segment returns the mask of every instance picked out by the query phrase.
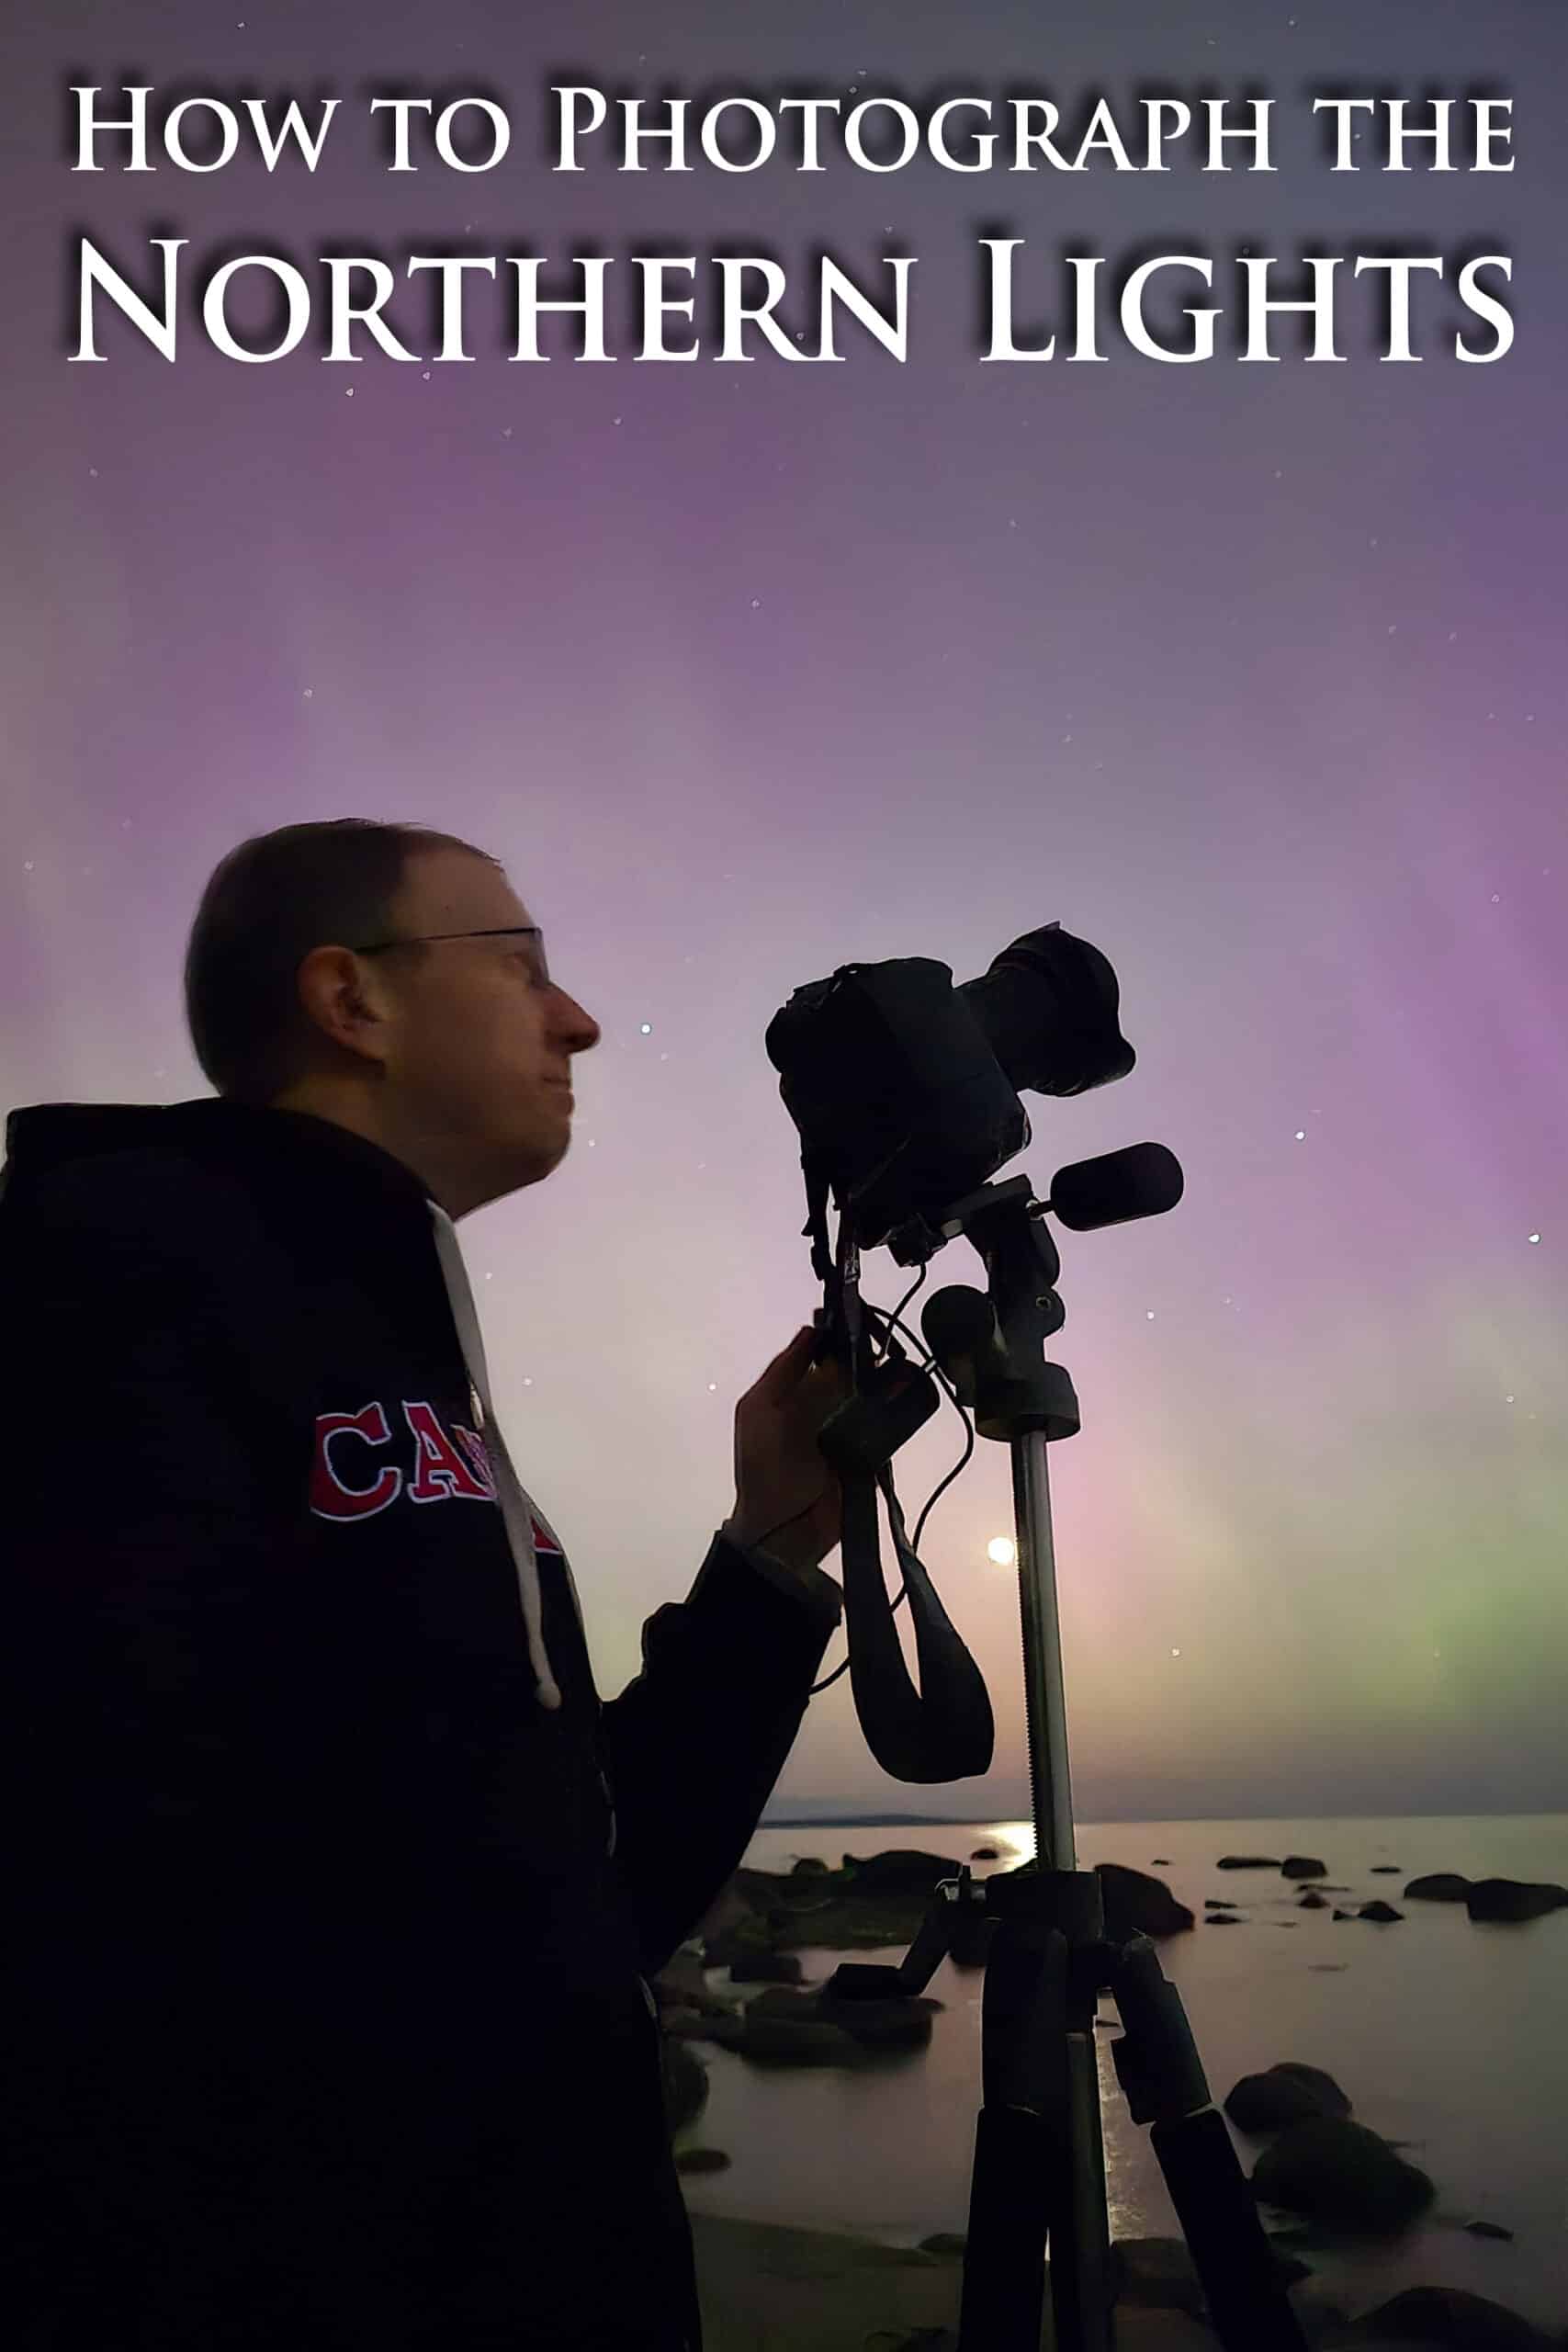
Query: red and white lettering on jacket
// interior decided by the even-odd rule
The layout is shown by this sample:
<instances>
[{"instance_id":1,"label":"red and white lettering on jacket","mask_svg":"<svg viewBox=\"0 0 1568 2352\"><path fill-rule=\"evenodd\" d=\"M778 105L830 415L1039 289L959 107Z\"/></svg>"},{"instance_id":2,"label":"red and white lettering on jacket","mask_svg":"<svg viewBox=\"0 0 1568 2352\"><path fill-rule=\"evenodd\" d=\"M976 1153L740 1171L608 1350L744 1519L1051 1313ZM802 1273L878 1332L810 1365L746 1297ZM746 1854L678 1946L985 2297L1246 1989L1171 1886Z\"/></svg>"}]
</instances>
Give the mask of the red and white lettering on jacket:
<instances>
[{"instance_id":1,"label":"red and white lettering on jacket","mask_svg":"<svg viewBox=\"0 0 1568 2352\"><path fill-rule=\"evenodd\" d=\"M458 1498L492 1501L495 1496L475 1476L427 1400L402 1400L403 1415L416 1443L416 1469L407 1489L410 1501L423 1503Z\"/></svg>"},{"instance_id":2,"label":"red and white lettering on jacket","mask_svg":"<svg viewBox=\"0 0 1568 2352\"><path fill-rule=\"evenodd\" d=\"M373 1401L354 1413L329 1413L317 1416L310 1506L314 1515L340 1521L361 1520L388 1509L405 1490L405 1473L392 1463L381 1462L368 1484L358 1482L355 1475L365 1467L343 1443L350 1435L368 1446L384 1446L392 1441L388 1418L379 1401ZM450 1433L427 1400L402 1400L401 1410L414 1444L414 1464L406 1484L407 1498L417 1504L462 1498L494 1503L496 1495L482 1442L473 1431L455 1423Z\"/></svg>"},{"instance_id":3,"label":"red and white lettering on jacket","mask_svg":"<svg viewBox=\"0 0 1568 2352\"><path fill-rule=\"evenodd\" d=\"M402 1486L402 1472L391 1464L383 1463L370 1487L350 1486L338 1473L332 1455L332 1440L350 1431L370 1444L386 1444L390 1434L381 1404L373 1401L355 1414L326 1414L316 1417L310 1504L313 1514L330 1519L347 1520L367 1517L386 1509L397 1497Z\"/></svg>"}]
</instances>

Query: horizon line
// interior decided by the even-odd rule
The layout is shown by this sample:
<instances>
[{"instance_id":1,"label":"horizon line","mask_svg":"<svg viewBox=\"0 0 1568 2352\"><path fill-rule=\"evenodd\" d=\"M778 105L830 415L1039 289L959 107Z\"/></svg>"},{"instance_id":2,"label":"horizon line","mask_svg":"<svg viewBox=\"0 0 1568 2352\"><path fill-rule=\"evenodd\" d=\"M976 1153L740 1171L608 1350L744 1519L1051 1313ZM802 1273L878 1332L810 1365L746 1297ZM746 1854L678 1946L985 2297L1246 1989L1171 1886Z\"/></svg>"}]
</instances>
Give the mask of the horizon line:
<instances>
[{"instance_id":1,"label":"horizon line","mask_svg":"<svg viewBox=\"0 0 1568 2352\"><path fill-rule=\"evenodd\" d=\"M1115 1826L1181 1826L1214 1822L1287 1821L1550 1818L1568 1817L1568 1805L1493 1807L1467 1813L1434 1808L1376 1812L1309 1812L1233 1814L1192 1814L1163 1816L1123 1812L1075 1815L1075 1825L1091 1827ZM880 1815L872 1812L761 1817L756 1826L826 1826L903 1821L914 1826L979 1826L1032 1821L1028 1811L1011 1813L996 1810L968 1815Z\"/></svg>"}]
</instances>

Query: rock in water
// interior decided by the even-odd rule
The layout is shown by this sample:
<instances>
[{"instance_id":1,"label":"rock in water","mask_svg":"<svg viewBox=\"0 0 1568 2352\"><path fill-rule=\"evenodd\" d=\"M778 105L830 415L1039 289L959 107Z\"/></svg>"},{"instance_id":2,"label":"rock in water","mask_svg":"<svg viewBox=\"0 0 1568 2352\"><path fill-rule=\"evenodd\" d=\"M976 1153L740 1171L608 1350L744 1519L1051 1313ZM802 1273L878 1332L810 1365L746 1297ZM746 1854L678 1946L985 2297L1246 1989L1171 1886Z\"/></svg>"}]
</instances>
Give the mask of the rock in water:
<instances>
[{"instance_id":1,"label":"rock in water","mask_svg":"<svg viewBox=\"0 0 1568 2352\"><path fill-rule=\"evenodd\" d=\"M733 1968L737 1962L773 1955L776 1948L776 1931L765 1918L751 1915L707 1939L702 1956L703 1966Z\"/></svg>"},{"instance_id":2,"label":"rock in water","mask_svg":"<svg viewBox=\"0 0 1568 2352\"><path fill-rule=\"evenodd\" d=\"M776 2018L788 2023L829 2025L840 2028L866 2047L902 2048L930 2044L933 2017L944 2007L942 2001L926 1995L860 1999L834 1997L821 1992L799 1993L781 1986L760 1996L750 2004L746 2013L749 2022Z\"/></svg>"},{"instance_id":3,"label":"rock in water","mask_svg":"<svg viewBox=\"0 0 1568 2352\"><path fill-rule=\"evenodd\" d=\"M1357 2321L1353 2337L1365 2340L1371 2352L1378 2346L1395 2341L1444 2348L1444 2352L1550 2352L1551 2339L1519 2315L1483 2297L1461 2290L1428 2286L1407 2290Z\"/></svg>"},{"instance_id":4,"label":"rock in water","mask_svg":"<svg viewBox=\"0 0 1568 2352\"><path fill-rule=\"evenodd\" d=\"M1340 2116L1318 2116L1292 2126L1258 2159L1250 2179L1257 2199L1353 2233L1386 2235L1404 2228L1429 2205L1436 2192L1429 2177L1397 2155L1379 2135Z\"/></svg>"},{"instance_id":5,"label":"rock in water","mask_svg":"<svg viewBox=\"0 0 1568 2352\"><path fill-rule=\"evenodd\" d=\"M739 1952L728 1966L732 1984L756 1983L798 1986L802 1979L802 1964L797 1954L772 1951Z\"/></svg>"},{"instance_id":6,"label":"rock in water","mask_svg":"<svg viewBox=\"0 0 1568 2352\"><path fill-rule=\"evenodd\" d=\"M1472 1921L1517 1923L1532 1919L1568 1905L1568 1890L1555 1883L1514 1882L1501 1877L1476 1882L1469 1890L1466 1901Z\"/></svg>"},{"instance_id":7,"label":"rock in water","mask_svg":"<svg viewBox=\"0 0 1568 2352\"><path fill-rule=\"evenodd\" d=\"M650 1980L650 1987L661 2012L693 2010L701 2015L734 2015L737 2006L733 1997L712 1991L705 1983L701 1954L682 1949L675 1953L660 1973Z\"/></svg>"},{"instance_id":8,"label":"rock in water","mask_svg":"<svg viewBox=\"0 0 1568 2352\"><path fill-rule=\"evenodd\" d=\"M1124 1866L1100 1864L1095 1866L1100 1881L1106 1939L1121 1943L1139 1933L1157 1939L1193 1928L1194 1914L1176 1899L1163 1881Z\"/></svg>"},{"instance_id":9,"label":"rock in water","mask_svg":"<svg viewBox=\"0 0 1568 2352\"><path fill-rule=\"evenodd\" d=\"M1118 2304L1183 2312L1197 2320L1206 2316L1206 2303L1199 2273L1184 2240L1166 2238L1113 2240L1111 2250L1111 2272L1113 2301ZM1285 2286L1310 2276L1309 2267L1290 2254L1272 2249L1275 2274Z\"/></svg>"},{"instance_id":10,"label":"rock in water","mask_svg":"<svg viewBox=\"0 0 1568 2352\"><path fill-rule=\"evenodd\" d=\"M1381 1899L1376 1899L1361 1905L1356 1916L1360 1918L1385 1923L1401 1921L1404 1915Z\"/></svg>"},{"instance_id":11,"label":"rock in water","mask_svg":"<svg viewBox=\"0 0 1568 2352\"><path fill-rule=\"evenodd\" d=\"M1472 1883L1462 1875L1452 1873L1432 1873L1412 1879L1404 1891L1404 1899L1459 1902L1464 1901L1469 1894Z\"/></svg>"},{"instance_id":12,"label":"rock in water","mask_svg":"<svg viewBox=\"0 0 1568 2352\"><path fill-rule=\"evenodd\" d=\"M930 1897L940 1880L957 1877L959 1865L947 1857L919 1850L891 1849L865 1858L842 1857L846 1870L852 1867L855 1894L900 1894Z\"/></svg>"},{"instance_id":13,"label":"rock in water","mask_svg":"<svg viewBox=\"0 0 1568 2352\"><path fill-rule=\"evenodd\" d=\"M1278 1870L1281 1867L1280 1859L1273 1857L1238 1856L1226 1855L1219 1860L1215 1867L1222 1870L1256 1869Z\"/></svg>"},{"instance_id":14,"label":"rock in water","mask_svg":"<svg viewBox=\"0 0 1568 2352\"><path fill-rule=\"evenodd\" d=\"M1352 2104L1331 2075L1312 2066L1293 2062L1280 2062L1266 2072L1241 2077L1224 2102L1224 2112L1238 2129L1251 2134L1284 2128L1314 2116L1349 2116Z\"/></svg>"},{"instance_id":15,"label":"rock in water","mask_svg":"<svg viewBox=\"0 0 1568 2352\"><path fill-rule=\"evenodd\" d=\"M816 2021L797 2021L767 2015L748 2017L738 2020L712 2020L707 2038L750 2060L782 2065L857 2064L866 2057L866 2048L857 2038L838 2026Z\"/></svg>"},{"instance_id":16,"label":"rock in water","mask_svg":"<svg viewBox=\"0 0 1568 2352\"><path fill-rule=\"evenodd\" d=\"M1314 1858L1294 1855L1286 1857L1280 1865L1281 1875L1293 1880L1303 1880L1325 1877L1327 1864Z\"/></svg>"},{"instance_id":17,"label":"rock in water","mask_svg":"<svg viewBox=\"0 0 1568 2352\"><path fill-rule=\"evenodd\" d=\"M708 2095L708 2075L705 2068L683 2041L663 2040L660 2047L666 2113L671 2138L701 2111Z\"/></svg>"}]
</instances>

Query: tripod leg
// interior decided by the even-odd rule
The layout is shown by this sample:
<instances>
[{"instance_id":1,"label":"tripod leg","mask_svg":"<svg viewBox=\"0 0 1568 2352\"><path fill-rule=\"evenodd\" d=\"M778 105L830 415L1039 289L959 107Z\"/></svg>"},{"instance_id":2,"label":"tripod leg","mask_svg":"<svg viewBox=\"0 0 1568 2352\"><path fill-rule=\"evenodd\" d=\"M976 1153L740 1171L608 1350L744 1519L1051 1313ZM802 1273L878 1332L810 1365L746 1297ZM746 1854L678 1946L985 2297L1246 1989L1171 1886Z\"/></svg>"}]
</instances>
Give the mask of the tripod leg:
<instances>
[{"instance_id":1,"label":"tripod leg","mask_svg":"<svg viewBox=\"0 0 1568 2352\"><path fill-rule=\"evenodd\" d=\"M982 2106L977 2117L960 2319L959 2352L1039 2352L1044 2300L1044 2261L1047 2234L1060 2206L1066 2106L1061 2054L1064 2047L1067 1954L1066 1938L1053 1930L1040 1942L1005 1919L999 1923L987 1963L982 2018Z\"/></svg>"},{"instance_id":2,"label":"tripod leg","mask_svg":"<svg viewBox=\"0 0 1568 2352\"><path fill-rule=\"evenodd\" d=\"M1151 1942L1138 1937L1123 1947L1104 1946L1106 1971L1125 2033L1111 2051L1134 2122L1152 2123L1151 2140L1224 2352L1306 2352L1306 2339L1276 2265L1253 2198L1221 2115L1213 2107L1197 2048L1177 1989L1165 1979Z\"/></svg>"},{"instance_id":3,"label":"tripod leg","mask_svg":"<svg viewBox=\"0 0 1568 2352\"><path fill-rule=\"evenodd\" d=\"M968 2229L964 2254L958 2352L1040 2352L1044 2300L1045 2207L1048 2194L1046 2129L1041 2118L1019 2109L987 2106L977 2114Z\"/></svg>"},{"instance_id":4,"label":"tripod leg","mask_svg":"<svg viewBox=\"0 0 1568 2352\"><path fill-rule=\"evenodd\" d=\"M1253 2199L1220 2113L1213 2110L1173 2123L1155 2123L1151 2137L1218 2336L1226 2352L1305 2352L1306 2337L1282 2282Z\"/></svg>"},{"instance_id":5,"label":"tripod leg","mask_svg":"<svg viewBox=\"0 0 1568 2352\"><path fill-rule=\"evenodd\" d=\"M1066 2036L1070 2146L1079 2153L1077 2163L1068 2163L1066 2192L1071 2229L1053 2231L1050 2248L1050 2267L1056 2346L1064 2352L1112 2352L1110 2244L1097 2049L1091 2029L1087 2033L1070 2028Z\"/></svg>"},{"instance_id":6,"label":"tripod leg","mask_svg":"<svg viewBox=\"0 0 1568 2352\"><path fill-rule=\"evenodd\" d=\"M1054 2343L1061 2352L1110 2352L1109 2259L1096 2052L1085 2036L1069 2031L1068 1944L1059 1929L1030 1934L1010 1920L1001 1921L987 1963L983 2014L983 2105L977 2119L959 2335L960 2352L1040 2352L1043 2322L1045 2248L1050 2242Z\"/></svg>"}]
</instances>

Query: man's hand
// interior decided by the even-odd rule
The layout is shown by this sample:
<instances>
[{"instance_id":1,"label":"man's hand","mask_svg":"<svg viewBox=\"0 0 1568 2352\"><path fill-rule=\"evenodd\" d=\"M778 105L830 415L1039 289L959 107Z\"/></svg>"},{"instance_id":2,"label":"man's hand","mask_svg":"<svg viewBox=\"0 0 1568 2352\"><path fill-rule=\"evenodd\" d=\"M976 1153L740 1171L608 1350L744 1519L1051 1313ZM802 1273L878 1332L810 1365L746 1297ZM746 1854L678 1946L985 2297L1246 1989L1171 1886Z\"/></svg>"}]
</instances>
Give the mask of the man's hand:
<instances>
[{"instance_id":1,"label":"man's hand","mask_svg":"<svg viewBox=\"0 0 1568 2352\"><path fill-rule=\"evenodd\" d=\"M850 1393L848 1375L836 1362L814 1366L810 1361L815 1331L805 1326L738 1402L735 1414L736 1505L724 1532L739 1544L760 1544L787 1565L817 1565L838 1544L841 1532L840 1483L817 1445L817 1431Z\"/></svg>"}]
</instances>

